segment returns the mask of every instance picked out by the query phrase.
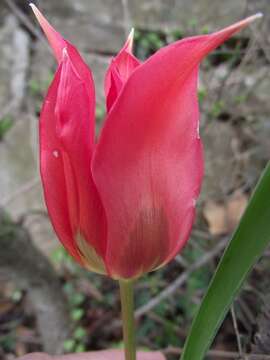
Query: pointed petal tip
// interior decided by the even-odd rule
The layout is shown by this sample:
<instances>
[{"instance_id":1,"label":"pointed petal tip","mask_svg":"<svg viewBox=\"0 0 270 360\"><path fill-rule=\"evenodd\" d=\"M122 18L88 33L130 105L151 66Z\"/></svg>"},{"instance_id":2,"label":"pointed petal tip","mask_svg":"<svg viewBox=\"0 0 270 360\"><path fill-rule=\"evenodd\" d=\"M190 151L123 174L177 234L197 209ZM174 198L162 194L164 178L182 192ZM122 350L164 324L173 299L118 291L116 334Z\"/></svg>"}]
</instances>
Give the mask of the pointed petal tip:
<instances>
[{"instance_id":1,"label":"pointed petal tip","mask_svg":"<svg viewBox=\"0 0 270 360\"><path fill-rule=\"evenodd\" d=\"M31 2L30 1L29 5L34 13L37 19L38 19L39 21L42 16L39 10L35 4Z\"/></svg>"},{"instance_id":2,"label":"pointed petal tip","mask_svg":"<svg viewBox=\"0 0 270 360\"><path fill-rule=\"evenodd\" d=\"M127 47L130 52L132 52L134 37L134 29L133 26L128 36L126 44L127 44Z\"/></svg>"},{"instance_id":3,"label":"pointed petal tip","mask_svg":"<svg viewBox=\"0 0 270 360\"><path fill-rule=\"evenodd\" d=\"M128 39L132 39L133 40L134 35L134 31L135 31L134 27L132 27L128 37Z\"/></svg>"},{"instance_id":4,"label":"pointed petal tip","mask_svg":"<svg viewBox=\"0 0 270 360\"><path fill-rule=\"evenodd\" d=\"M259 12L255 14L245 18L229 26L228 27L217 32L216 34L220 34L220 35L228 33L227 34L227 38L231 36L232 34L241 30L249 25L254 22L254 21L263 17L263 13L261 12Z\"/></svg>"},{"instance_id":5,"label":"pointed petal tip","mask_svg":"<svg viewBox=\"0 0 270 360\"><path fill-rule=\"evenodd\" d=\"M29 3L29 5L32 9L38 21L48 40L54 53L57 60L59 62L61 61L63 53L63 48L67 45L62 37L51 25L39 10L35 4L33 3Z\"/></svg>"},{"instance_id":6,"label":"pointed petal tip","mask_svg":"<svg viewBox=\"0 0 270 360\"><path fill-rule=\"evenodd\" d=\"M246 19L248 22L252 22L263 17L265 15L261 12L259 12L251 16Z\"/></svg>"},{"instance_id":7,"label":"pointed petal tip","mask_svg":"<svg viewBox=\"0 0 270 360\"><path fill-rule=\"evenodd\" d=\"M238 28L239 30L247 26L256 20L261 18L263 17L263 13L261 12L259 12L246 18L242 20L237 23L232 25L231 28Z\"/></svg>"}]
</instances>

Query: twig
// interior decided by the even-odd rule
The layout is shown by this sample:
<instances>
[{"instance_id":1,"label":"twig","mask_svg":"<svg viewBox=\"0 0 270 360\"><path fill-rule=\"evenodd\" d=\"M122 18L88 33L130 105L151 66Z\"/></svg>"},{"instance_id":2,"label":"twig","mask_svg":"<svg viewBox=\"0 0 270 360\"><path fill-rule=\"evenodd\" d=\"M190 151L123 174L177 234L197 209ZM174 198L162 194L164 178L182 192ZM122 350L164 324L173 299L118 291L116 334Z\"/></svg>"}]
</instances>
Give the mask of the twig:
<instances>
[{"instance_id":1,"label":"twig","mask_svg":"<svg viewBox=\"0 0 270 360\"><path fill-rule=\"evenodd\" d=\"M142 306L135 311L135 317L138 318L146 313L151 310L158 305L161 301L170 296L187 280L191 273L198 269L207 263L215 257L221 250L225 248L227 241L227 236L210 252L201 257L198 261L193 264L186 270L171 284L160 293L160 294L153 298L146 304Z\"/></svg>"},{"instance_id":2,"label":"twig","mask_svg":"<svg viewBox=\"0 0 270 360\"><path fill-rule=\"evenodd\" d=\"M235 312L234 307L232 304L230 310L231 313L233 325L236 337L238 349L240 358L243 359L247 359L245 358L244 358L242 346L241 339L238 327L236 316Z\"/></svg>"},{"instance_id":3,"label":"twig","mask_svg":"<svg viewBox=\"0 0 270 360\"><path fill-rule=\"evenodd\" d=\"M40 209L29 209L27 212L22 214L18 219L18 223L22 225L25 225L27 219L30 217L34 216L46 219L48 219L48 214L46 210Z\"/></svg>"},{"instance_id":4,"label":"twig","mask_svg":"<svg viewBox=\"0 0 270 360\"><path fill-rule=\"evenodd\" d=\"M149 318L153 320L157 323L163 326L163 328L167 324L172 328L176 335L183 339L183 341L186 337L186 333L185 329L182 328L177 326L178 325L174 324L160 316L153 312L149 312L149 315L148 313Z\"/></svg>"},{"instance_id":5,"label":"twig","mask_svg":"<svg viewBox=\"0 0 270 360\"><path fill-rule=\"evenodd\" d=\"M253 351L260 353L270 353L270 334L269 330L270 318L270 296L267 292L270 290L266 288L265 289L265 293L264 304L257 318L257 331L255 335L255 343L253 347L252 348Z\"/></svg>"},{"instance_id":6,"label":"twig","mask_svg":"<svg viewBox=\"0 0 270 360\"><path fill-rule=\"evenodd\" d=\"M19 8L13 0L4 0L7 5L9 8L19 20L28 30L29 32L37 38L48 46L40 31L35 27L29 19L27 15Z\"/></svg>"},{"instance_id":7,"label":"twig","mask_svg":"<svg viewBox=\"0 0 270 360\"><path fill-rule=\"evenodd\" d=\"M187 268L188 267L188 263L184 258L183 256L179 255L178 254L175 258L175 261L184 268Z\"/></svg>"},{"instance_id":8,"label":"twig","mask_svg":"<svg viewBox=\"0 0 270 360\"><path fill-rule=\"evenodd\" d=\"M192 230L192 235L201 239L209 240L209 233L200 229L196 229L196 228Z\"/></svg>"}]
</instances>

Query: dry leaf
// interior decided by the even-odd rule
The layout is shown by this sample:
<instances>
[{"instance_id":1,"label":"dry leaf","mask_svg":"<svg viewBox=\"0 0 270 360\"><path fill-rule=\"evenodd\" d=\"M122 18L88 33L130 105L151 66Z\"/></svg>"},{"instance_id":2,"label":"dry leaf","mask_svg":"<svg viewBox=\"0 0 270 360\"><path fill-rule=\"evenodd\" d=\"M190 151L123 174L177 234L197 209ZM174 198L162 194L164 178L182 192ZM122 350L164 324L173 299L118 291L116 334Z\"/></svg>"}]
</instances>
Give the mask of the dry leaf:
<instances>
[{"instance_id":1,"label":"dry leaf","mask_svg":"<svg viewBox=\"0 0 270 360\"><path fill-rule=\"evenodd\" d=\"M212 201L208 201L205 205L203 211L204 216L208 224L209 228L209 232L213 235L222 235L230 233L235 229L238 224L243 213L248 203L248 199L246 195L238 191L231 196L230 196L225 204L220 203Z\"/></svg>"},{"instance_id":2,"label":"dry leaf","mask_svg":"<svg viewBox=\"0 0 270 360\"><path fill-rule=\"evenodd\" d=\"M227 211L227 219L228 229L229 231L233 231L235 229L239 222L248 203L248 199L246 195L242 193L238 192L237 192L229 199L226 205Z\"/></svg>"},{"instance_id":3,"label":"dry leaf","mask_svg":"<svg viewBox=\"0 0 270 360\"><path fill-rule=\"evenodd\" d=\"M213 201L208 201L205 205L203 210L204 216L208 224L210 233L213 235L219 235L223 234L227 232L226 215L226 210L224 205L217 203Z\"/></svg>"}]
</instances>

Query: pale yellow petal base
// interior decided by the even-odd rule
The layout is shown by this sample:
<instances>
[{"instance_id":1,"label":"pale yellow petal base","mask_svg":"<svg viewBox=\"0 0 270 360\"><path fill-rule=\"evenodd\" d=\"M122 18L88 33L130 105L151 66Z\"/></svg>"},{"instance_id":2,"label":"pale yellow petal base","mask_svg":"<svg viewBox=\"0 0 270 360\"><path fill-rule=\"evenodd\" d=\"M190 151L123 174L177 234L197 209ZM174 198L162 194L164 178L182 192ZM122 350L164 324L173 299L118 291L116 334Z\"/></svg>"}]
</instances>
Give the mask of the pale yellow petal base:
<instances>
[{"instance_id":1,"label":"pale yellow petal base","mask_svg":"<svg viewBox=\"0 0 270 360\"><path fill-rule=\"evenodd\" d=\"M81 255L84 266L91 271L101 274L106 275L107 273L105 265L102 259L96 252L94 248L89 244L86 241L83 236L79 233L76 237L76 242Z\"/></svg>"}]
</instances>

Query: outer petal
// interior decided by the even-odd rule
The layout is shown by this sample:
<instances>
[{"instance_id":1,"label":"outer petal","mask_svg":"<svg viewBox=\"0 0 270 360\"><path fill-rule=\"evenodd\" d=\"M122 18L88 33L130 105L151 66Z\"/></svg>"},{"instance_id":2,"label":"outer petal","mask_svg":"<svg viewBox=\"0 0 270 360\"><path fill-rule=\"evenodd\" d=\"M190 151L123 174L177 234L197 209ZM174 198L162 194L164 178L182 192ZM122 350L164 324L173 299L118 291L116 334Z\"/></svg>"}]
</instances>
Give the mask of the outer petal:
<instances>
[{"instance_id":1,"label":"outer petal","mask_svg":"<svg viewBox=\"0 0 270 360\"><path fill-rule=\"evenodd\" d=\"M63 58L63 51L65 50L68 54L73 66L76 70L80 77L85 83L88 93L90 100L89 105L93 114L95 113L95 92L93 79L92 74L90 70L83 60L75 47L66 40L53 28L42 14L34 4L30 4L31 7L45 34L54 53L55 57L60 64ZM91 138L92 144L94 141L94 114L90 120L92 128L91 134Z\"/></svg>"},{"instance_id":2,"label":"outer petal","mask_svg":"<svg viewBox=\"0 0 270 360\"><path fill-rule=\"evenodd\" d=\"M68 192L67 188L63 157L59 151L60 146L59 141L56 135L55 124L55 110L57 98L57 94L61 77L62 66L61 64L50 87L41 111L40 122L40 167L45 199L50 217L55 230L59 238L68 251L81 263L81 259L76 244L73 237L73 227L71 213L73 209L77 206L77 194L72 198L68 199Z\"/></svg>"},{"instance_id":3,"label":"outer petal","mask_svg":"<svg viewBox=\"0 0 270 360\"><path fill-rule=\"evenodd\" d=\"M93 159L93 177L101 196L108 222L108 239L106 262L112 276L128 278L137 276L144 272L149 271L169 261L185 244L189 236L194 216L195 201L198 196L201 184L203 163L201 144L199 139L198 130L197 72L199 64L203 57L237 31L248 24L252 19L248 19L221 31L210 35L185 39L162 49L134 71L125 85L117 101L108 116Z\"/></svg>"},{"instance_id":4,"label":"outer petal","mask_svg":"<svg viewBox=\"0 0 270 360\"><path fill-rule=\"evenodd\" d=\"M47 207L56 232L64 245L75 257L80 259L93 269L100 272L105 272L101 257L105 254L106 240L106 224L103 209L95 186L92 179L91 168L91 161L94 145L94 114L95 100L94 87L91 74L75 48L62 39L60 35L53 30L39 12L38 14L41 25L45 27L45 32L55 48L55 53L62 51L62 57L54 80L50 88L41 113L40 124L40 160L41 172Z\"/></svg>"},{"instance_id":5,"label":"outer petal","mask_svg":"<svg viewBox=\"0 0 270 360\"><path fill-rule=\"evenodd\" d=\"M112 59L111 63L105 77L105 90L107 110L109 112L111 108L118 96L123 86L129 77L136 67L140 65L140 61L132 54L132 50L134 30L132 30L124 46L123 47L114 59Z\"/></svg>"},{"instance_id":6,"label":"outer petal","mask_svg":"<svg viewBox=\"0 0 270 360\"><path fill-rule=\"evenodd\" d=\"M93 262L93 257L89 260L89 253L97 253L101 258L105 251L105 239L106 231L104 213L94 184L93 184L90 166L92 153L90 137L90 124L89 119L91 115L88 94L84 83L80 78L66 53L59 67L44 104L40 120L40 157L41 172L47 207L55 229L60 239L73 256L81 257L83 262L88 262L93 270L103 272L105 268L97 268ZM92 247L87 253L85 243Z\"/></svg>"},{"instance_id":7,"label":"outer petal","mask_svg":"<svg viewBox=\"0 0 270 360\"><path fill-rule=\"evenodd\" d=\"M62 37L49 23L46 19L41 13L36 6L32 3L28 4L32 9L35 15L39 22L41 27L46 35L51 47L58 62L61 62L62 58L62 52L63 50L66 46L66 42Z\"/></svg>"}]
</instances>

